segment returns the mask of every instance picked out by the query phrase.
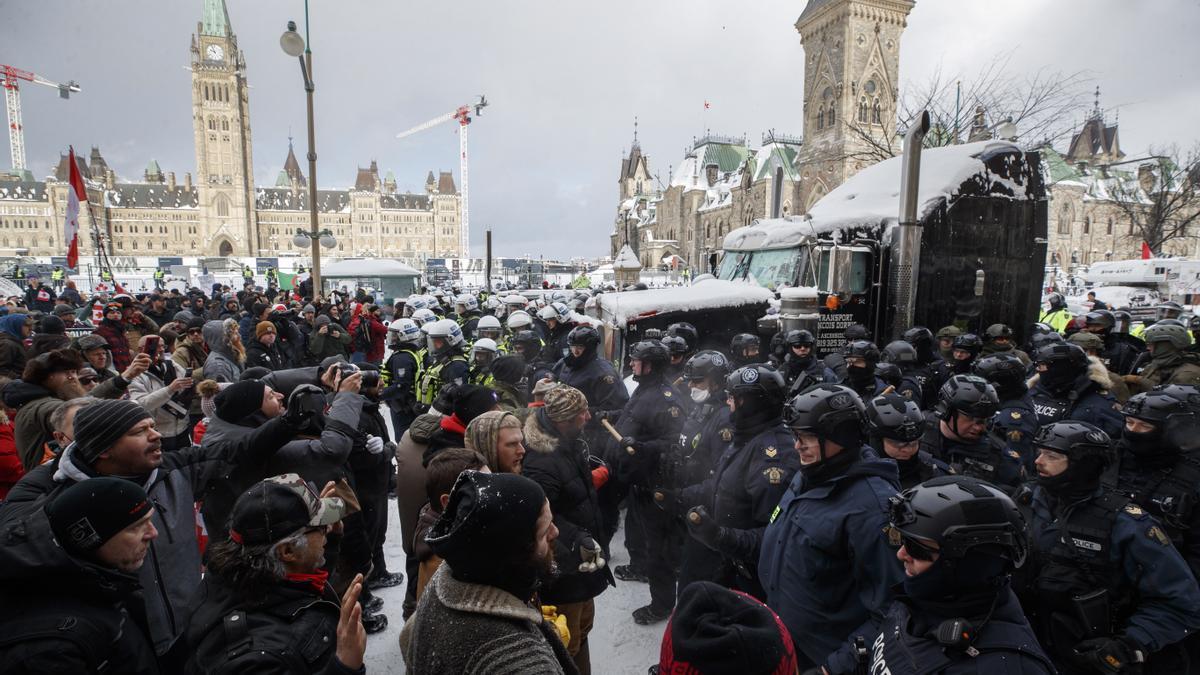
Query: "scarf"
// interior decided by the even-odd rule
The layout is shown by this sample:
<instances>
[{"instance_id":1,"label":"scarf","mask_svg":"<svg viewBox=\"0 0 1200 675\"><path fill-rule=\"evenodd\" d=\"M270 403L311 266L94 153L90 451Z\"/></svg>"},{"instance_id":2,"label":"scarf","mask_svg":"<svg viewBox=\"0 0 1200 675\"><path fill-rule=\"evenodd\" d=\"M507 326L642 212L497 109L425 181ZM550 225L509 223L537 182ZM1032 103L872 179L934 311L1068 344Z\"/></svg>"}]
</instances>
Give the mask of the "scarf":
<instances>
[{"instance_id":1,"label":"scarf","mask_svg":"<svg viewBox=\"0 0 1200 675\"><path fill-rule=\"evenodd\" d=\"M449 432L460 435L465 437L466 425L458 418L456 414L451 414L451 415L443 417L439 424L442 429Z\"/></svg>"},{"instance_id":2,"label":"scarf","mask_svg":"<svg viewBox=\"0 0 1200 675\"><path fill-rule=\"evenodd\" d=\"M285 580L302 585L306 585L313 591L318 594L323 594L328 581L329 571L321 569L313 573L290 573L285 575Z\"/></svg>"}]
</instances>

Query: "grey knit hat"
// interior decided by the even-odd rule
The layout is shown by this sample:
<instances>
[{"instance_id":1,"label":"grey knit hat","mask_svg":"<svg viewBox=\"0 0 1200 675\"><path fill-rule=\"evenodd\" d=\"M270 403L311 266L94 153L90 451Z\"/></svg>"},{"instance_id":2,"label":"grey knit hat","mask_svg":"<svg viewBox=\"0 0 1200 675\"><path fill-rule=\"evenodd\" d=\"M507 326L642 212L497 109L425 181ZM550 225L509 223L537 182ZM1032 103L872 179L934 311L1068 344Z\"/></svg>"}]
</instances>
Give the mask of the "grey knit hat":
<instances>
[{"instance_id":1,"label":"grey knit hat","mask_svg":"<svg viewBox=\"0 0 1200 675\"><path fill-rule=\"evenodd\" d=\"M127 400L102 400L79 409L74 420L75 448L75 456L84 463L90 465L104 452L108 451L117 441L142 420L151 419L150 413L140 405Z\"/></svg>"}]
</instances>

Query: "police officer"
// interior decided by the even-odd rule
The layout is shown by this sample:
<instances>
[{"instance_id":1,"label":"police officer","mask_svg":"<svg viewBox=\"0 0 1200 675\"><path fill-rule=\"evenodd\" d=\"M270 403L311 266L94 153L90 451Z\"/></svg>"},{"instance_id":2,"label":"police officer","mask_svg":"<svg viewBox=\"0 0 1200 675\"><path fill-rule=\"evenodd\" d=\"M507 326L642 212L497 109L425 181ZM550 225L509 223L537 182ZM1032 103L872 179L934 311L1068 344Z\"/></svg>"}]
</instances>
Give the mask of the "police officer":
<instances>
[{"instance_id":1,"label":"police officer","mask_svg":"<svg viewBox=\"0 0 1200 675\"><path fill-rule=\"evenodd\" d=\"M468 360L469 366L468 383L491 388L494 381L491 371L491 365L498 355L498 348L494 340L487 338L479 338L472 344Z\"/></svg>"},{"instance_id":2,"label":"police officer","mask_svg":"<svg viewBox=\"0 0 1200 675\"><path fill-rule=\"evenodd\" d=\"M670 361L666 369L666 381L677 387L683 385L680 380L685 365L689 356L689 345L684 337L672 335L665 335L661 340L668 351Z\"/></svg>"},{"instance_id":3,"label":"police officer","mask_svg":"<svg viewBox=\"0 0 1200 675\"><path fill-rule=\"evenodd\" d=\"M1165 320L1161 320L1145 330L1143 335L1149 355L1149 362L1137 375L1129 375L1124 378L1133 393L1149 390L1158 385L1173 384L1200 386L1200 354L1190 351L1190 335L1184 326Z\"/></svg>"},{"instance_id":4,"label":"police officer","mask_svg":"<svg viewBox=\"0 0 1200 675\"><path fill-rule=\"evenodd\" d=\"M888 500L896 495L898 487L896 463L876 457L863 443L863 402L853 390L840 385L820 384L792 398L785 412L785 422L792 430L801 466L773 514L764 534L758 569L770 605L795 637L801 669L823 667L828 673L848 673L856 670L855 637L878 634L879 624L893 597L893 587L903 580L903 569L889 545L884 529L888 521Z\"/></svg>"},{"instance_id":5,"label":"police officer","mask_svg":"<svg viewBox=\"0 0 1200 675\"><path fill-rule=\"evenodd\" d=\"M554 302L543 307L538 313L538 317L543 321L546 329L544 353L546 362L554 363L568 352L567 337L574 326L572 314L569 308L563 302Z\"/></svg>"},{"instance_id":6,"label":"police officer","mask_svg":"<svg viewBox=\"0 0 1200 675\"><path fill-rule=\"evenodd\" d=\"M61 266L55 265L51 274L52 283L55 291L60 293L63 289L65 281L65 273Z\"/></svg>"},{"instance_id":7,"label":"police officer","mask_svg":"<svg viewBox=\"0 0 1200 675\"><path fill-rule=\"evenodd\" d=\"M707 482L714 474L719 460L733 441L735 431L725 389L729 363L726 355L714 350L699 351L686 362L682 376L692 401L692 406L682 427L680 441L674 460L673 484L655 492L655 500L668 512L681 513L683 504L710 503L712 484ZM691 537L684 537L678 582L679 593L692 581L719 579L723 574L722 555Z\"/></svg>"},{"instance_id":8,"label":"police officer","mask_svg":"<svg viewBox=\"0 0 1200 675\"><path fill-rule=\"evenodd\" d=\"M1073 318L1071 313L1068 309L1064 297L1058 293L1052 293L1047 297L1048 309L1042 312L1038 322L1048 325L1052 329L1060 334L1064 332L1067 326Z\"/></svg>"},{"instance_id":9,"label":"police officer","mask_svg":"<svg viewBox=\"0 0 1200 675\"><path fill-rule=\"evenodd\" d=\"M671 336L681 337L685 340L688 347L688 351L684 360L685 362L700 349L700 344L699 335L695 326L687 322L676 322L668 326L666 335Z\"/></svg>"},{"instance_id":10,"label":"police officer","mask_svg":"<svg viewBox=\"0 0 1200 675\"><path fill-rule=\"evenodd\" d=\"M1104 389L1098 373L1091 373L1086 353L1077 345L1065 343L1053 343L1039 349L1035 357L1037 380L1030 392L1038 415L1039 427L1057 421L1072 420L1085 422L1097 426L1111 436L1119 435L1123 420L1117 411L1115 399Z\"/></svg>"},{"instance_id":11,"label":"police officer","mask_svg":"<svg viewBox=\"0 0 1200 675\"><path fill-rule=\"evenodd\" d=\"M999 403L995 389L985 379L972 375L954 375L940 389L938 402L926 423L925 433L921 441L921 448L933 456L947 463L956 473L975 477L989 482L1013 494L1026 478L1020 456L1015 450L1006 449L1001 441L986 432L988 424L996 413Z\"/></svg>"},{"instance_id":12,"label":"police officer","mask_svg":"<svg viewBox=\"0 0 1200 675\"><path fill-rule=\"evenodd\" d=\"M661 341L644 340L635 344L630 352L630 365L638 386L621 412L616 427L622 437L615 452L610 455L610 464L616 464L619 481L630 488L626 525L626 547L630 554L630 566L617 566L614 571L617 577L629 576L630 568L644 575L650 586L651 602L633 611L634 621L641 626L666 620L675 604L678 555L682 533L672 526L671 518L655 505L653 491L656 486L669 482L660 472L669 465L660 461L679 441L680 433L687 411L683 397L664 379L669 356Z\"/></svg>"},{"instance_id":13,"label":"police officer","mask_svg":"<svg viewBox=\"0 0 1200 675\"><path fill-rule=\"evenodd\" d=\"M951 359L947 362L949 366L948 372L952 375L957 374L970 374L975 360L983 350L983 343L977 334L965 333L955 338L952 345L951 354Z\"/></svg>"},{"instance_id":14,"label":"police officer","mask_svg":"<svg viewBox=\"0 0 1200 675\"><path fill-rule=\"evenodd\" d=\"M1110 437L1095 425L1068 420L1042 426L1036 436L1038 484L1033 493L1031 524L1032 557L1021 598L1040 640L1062 673L1115 673L1134 672L1165 673L1186 673L1186 657L1178 643L1200 626L1200 589L1188 566L1158 522L1141 507L1102 485L1102 474L1115 458Z\"/></svg>"},{"instance_id":15,"label":"police officer","mask_svg":"<svg viewBox=\"0 0 1200 675\"><path fill-rule=\"evenodd\" d=\"M513 352L523 357L526 371L525 379L529 390L525 393L528 397L537 382L548 376L552 376L551 367L555 364L547 363L543 358L543 342L533 330L520 330L512 335L511 344Z\"/></svg>"},{"instance_id":16,"label":"police officer","mask_svg":"<svg viewBox=\"0 0 1200 675\"><path fill-rule=\"evenodd\" d=\"M1029 550L1024 518L1008 495L981 481L967 477L949 476L931 480L907 490L892 502L889 533L899 548L896 554L905 567L903 586L875 639L867 642L869 666L859 672L913 675L920 673L960 674L991 673L1055 673L1054 667L1039 644L1010 585L1011 571L1023 563Z\"/></svg>"},{"instance_id":17,"label":"police officer","mask_svg":"<svg viewBox=\"0 0 1200 675\"><path fill-rule=\"evenodd\" d=\"M469 373L469 364L464 354L465 342L461 329L452 319L442 319L426 325L427 353L428 363L422 372L418 384L418 401L426 411L446 384L460 385L466 383Z\"/></svg>"},{"instance_id":18,"label":"police officer","mask_svg":"<svg viewBox=\"0 0 1200 675\"><path fill-rule=\"evenodd\" d=\"M865 415L869 444L880 457L887 457L895 461L899 469L899 481L901 489L906 489L932 478L953 473L948 465L920 448L920 440L924 432L924 417L916 403L901 394L891 393L872 398L866 405Z\"/></svg>"},{"instance_id":19,"label":"police officer","mask_svg":"<svg viewBox=\"0 0 1200 675\"><path fill-rule=\"evenodd\" d=\"M888 386L875 373L875 368L879 361L880 354L878 348L871 342L864 340L856 340L845 345L842 352L846 373L840 384L852 389L862 398L869 398L881 393Z\"/></svg>"},{"instance_id":20,"label":"police officer","mask_svg":"<svg viewBox=\"0 0 1200 675\"><path fill-rule=\"evenodd\" d=\"M757 567L763 532L786 487L800 466L796 453L790 451L791 435L781 421L785 391L783 378L777 370L767 364L752 364L731 372L724 386L729 395L733 433L731 443L726 444L712 476L701 485L685 492L685 505L692 507L686 521L692 538L721 556L722 563L714 581L762 598L764 594Z\"/></svg>"},{"instance_id":21,"label":"police officer","mask_svg":"<svg viewBox=\"0 0 1200 675\"><path fill-rule=\"evenodd\" d=\"M1107 310L1095 310L1085 315L1085 331L1096 335L1105 343L1099 357L1109 369L1121 375L1125 375L1131 372L1141 350L1129 340L1128 336L1113 331L1116 321L1113 313Z\"/></svg>"},{"instance_id":22,"label":"police officer","mask_svg":"<svg viewBox=\"0 0 1200 675\"><path fill-rule=\"evenodd\" d=\"M899 381L895 386L895 392L914 401L920 409L924 401L924 367L920 364L917 350L908 341L898 340L887 344L881 352L881 363L886 363L895 366L899 372Z\"/></svg>"},{"instance_id":23,"label":"police officer","mask_svg":"<svg viewBox=\"0 0 1200 675\"><path fill-rule=\"evenodd\" d=\"M784 345L787 351L780 369L790 393L797 393L814 384L820 383L833 376L825 367L823 362L817 359L814 354L815 339L811 332L802 329L788 331L784 336Z\"/></svg>"},{"instance_id":24,"label":"police officer","mask_svg":"<svg viewBox=\"0 0 1200 675\"><path fill-rule=\"evenodd\" d=\"M935 403L940 383L949 376L944 374L945 363L935 346L935 337L929 329L923 326L915 326L906 330L902 335L902 339L912 345L917 353L917 362L909 371L921 386L922 397L918 404L922 410L928 409Z\"/></svg>"},{"instance_id":25,"label":"police officer","mask_svg":"<svg viewBox=\"0 0 1200 675\"><path fill-rule=\"evenodd\" d=\"M844 381L847 375L846 364L843 351L839 349L826 354L823 360L826 367L836 375L833 381L840 382ZM867 328L861 324L852 324L843 330L843 347L857 341L871 341L871 335Z\"/></svg>"},{"instance_id":26,"label":"police officer","mask_svg":"<svg viewBox=\"0 0 1200 675\"><path fill-rule=\"evenodd\" d=\"M1016 348L1014 332L1008 325L1001 323L989 325L984 333L982 350L978 356L989 356L995 354L1011 354L1017 356L1025 366L1030 366L1031 358L1022 350Z\"/></svg>"},{"instance_id":27,"label":"police officer","mask_svg":"<svg viewBox=\"0 0 1200 675\"><path fill-rule=\"evenodd\" d=\"M502 327L499 319L493 315L487 314L480 317L476 327L476 333L477 337L491 339L497 343L500 353L506 353L510 351L506 346Z\"/></svg>"},{"instance_id":28,"label":"police officer","mask_svg":"<svg viewBox=\"0 0 1200 675\"><path fill-rule=\"evenodd\" d=\"M731 363L735 368L751 363L755 363L763 360L760 356L761 344L760 338L756 335L745 333L741 333L734 336L731 340L729 351Z\"/></svg>"},{"instance_id":29,"label":"police officer","mask_svg":"<svg viewBox=\"0 0 1200 675\"><path fill-rule=\"evenodd\" d=\"M153 275L154 285L156 290L163 290L165 287L165 273L162 268L155 268Z\"/></svg>"},{"instance_id":30,"label":"police officer","mask_svg":"<svg viewBox=\"0 0 1200 675\"><path fill-rule=\"evenodd\" d=\"M1118 490L1155 517L1188 563L1195 576L1200 580L1200 460L1194 452L1200 447L1200 393L1194 386L1168 385L1131 397L1121 410L1126 422L1117 447L1119 463Z\"/></svg>"},{"instance_id":31,"label":"police officer","mask_svg":"<svg viewBox=\"0 0 1200 675\"><path fill-rule=\"evenodd\" d=\"M412 319L400 318L392 321L387 332L387 345L391 351L383 370L386 385L379 398L388 404L393 424L394 438L401 438L418 413L417 384L421 379L425 358L425 336Z\"/></svg>"},{"instance_id":32,"label":"police officer","mask_svg":"<svg viewBox=\"0 0 1200 675\"><path fill-rule=\"evenodd\" d=\"M473 294L465 293L457 296L455 300L455 308L458 322L463 331L464 337L467 341L471 342L475 340L478 323L481 316L478 299Z\"/></svg>"},{"instance_id":33,"label":"police officer","mask_svg":"<svg viewBox=\"0 0 1200 675\"><path fill-rule=\"evenodd\" d=\"M1032 473L1035 454L1032 450L1032 440L1038 428L1038 416L1027 386L1025 365L1014 355L1003 353L984 357L975 362L974 374L989 382L995 390L999 401L998 410L993 419L992 434L1005 443L1008 449L1017 451L1027 474Z\"/></svg>"},{"instance_id":34,"label":"police officer","mask_svg":"<svg viewBox=\"0 0 1200 675\"><path fill-rule=\"evenodd\" d=\"M963 334L961 329L953 325L949 325L941 328L937 331L936 337L938 341L938 352L943 361L948 363L952 361L953 357L952 353L954 340Z\"/></svg>"},{"instance_id":35,"label":"police officer","mask_svg":"<svg viewBox=\"0 0 1200 675\"><path fill-rule=\"evenodd\" d=\"M584 432L584 440L593 448L602 448L607 435L601 425L600 420L623 409L629 398L627 389L613 366L607 359L599 358L598 353L601 337L596 329L587 325L578 325L567 336L568 354L557 362L552 369L555 380L574 387L584 394L594 421L589 422Z\"/></svg>"},{"instance_id":36,"label":"police officer","mask_svg":"<svg viewBox=\"0 0 1200 675\"><path fill-rule=\"evenodd\" d=\"M274 266L269 266L266 271L265 275L268 286L278 286L278 272Z\"/></svg>"}]
</instances>

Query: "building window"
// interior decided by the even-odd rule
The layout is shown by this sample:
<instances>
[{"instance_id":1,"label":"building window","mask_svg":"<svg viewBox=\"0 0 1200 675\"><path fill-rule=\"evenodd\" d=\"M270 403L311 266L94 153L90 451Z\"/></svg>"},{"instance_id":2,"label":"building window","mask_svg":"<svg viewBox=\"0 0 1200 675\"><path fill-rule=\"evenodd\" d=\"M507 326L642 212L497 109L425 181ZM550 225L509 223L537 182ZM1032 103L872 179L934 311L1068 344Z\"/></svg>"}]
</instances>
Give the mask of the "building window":
<instances>
[{"instance_id":1,"label":"building window","mask_svg":"<svg viewBox=\"0 0 1200 675\"><path fill-rule=\"evenodd\" d=\"M878 98L876 98L873 103L872 112L872 124L882 124L881 119L881 107L880 102Z\"/></svg>"},{"instance_id":2,"label":"building window","mask_svg":"<svg viewBox=\"0 0 1200 675\"><path fill-rule=\"evenodd\" d=\"M1083 234L1089 234L1090 232L1091 219L1090 216L1086 216L1083 225Z\"/></svg>"},{"instance_id":3,"label":"building window","mask_svg":"<svg viewBox=\"0 0 1200 675\"><path fill-rule=\"evenodd\" d=\"M1072 215L1069 208L1064 208L1060 213L1057 229L1058 234L1063 235L1069 235Z\"/></svg>"},{"instance_id":4,"label":"building window","mask_svg":"<svg viewBox=\"0 0 1200 675\"><path fill-rule=\"evenodd\" d=\"M1114 227L1113 218L1108 218L1106 225L1106 234L1112 235L1114 231Z\"/></svg>"},{"instance_id":5,"label":"building window","mask_svg":"<svg viewBox=\"0 0 1200 675\"><path fill-rule=\"evenodd\" d=\"M868 105L865 97L861 97L858 106L857 120L861 123L868 123Z\"/></svg>"},{"instance_id":6,"label":"building window","mask_svg":"<svg viewBox=\"0 0 1200 675\"><path fill-rule=\"evenodd\" d=\"M825 122L825 112L823 106L818 110L817 117L817 129L820 130L824 128Z\"/></svg>"}]
</instances>

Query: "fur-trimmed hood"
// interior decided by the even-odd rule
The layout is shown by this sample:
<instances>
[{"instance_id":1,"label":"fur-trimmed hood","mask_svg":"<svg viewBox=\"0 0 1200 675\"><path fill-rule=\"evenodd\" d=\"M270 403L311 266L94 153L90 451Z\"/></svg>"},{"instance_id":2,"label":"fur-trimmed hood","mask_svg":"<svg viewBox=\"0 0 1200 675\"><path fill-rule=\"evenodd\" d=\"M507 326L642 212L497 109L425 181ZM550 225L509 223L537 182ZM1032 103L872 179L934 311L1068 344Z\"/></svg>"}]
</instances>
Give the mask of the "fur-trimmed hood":
<instances>
[{"instance_id":1,"label":"fur-trimmed hood","mask_svg":"<svg viewBox=\"0 0 1200 675\"><path fill-rule=\"evenodd\" d=\"M531 413L525 421L523 430L524 436L524 445L528 451L548 454L554 452L558 447L562 439L552 430L543 426L544 409L540 408Z\"/></svg>"},{"instance_id":2,"label":"fur-trimmed hood","mask_svg":"<svg viewBox=\"0 0 1200 675\"><path fill-rule=\"evenodd\" d=\"M1087 379L1106 391L1112 388L1113 384L1108 369L1098 357L1089 355L1088 360ZM1036 372L1027 380L1027 386L1031 390L1037 385L1040 380L1040 374Z\"/></svg>"}]
</instances>

